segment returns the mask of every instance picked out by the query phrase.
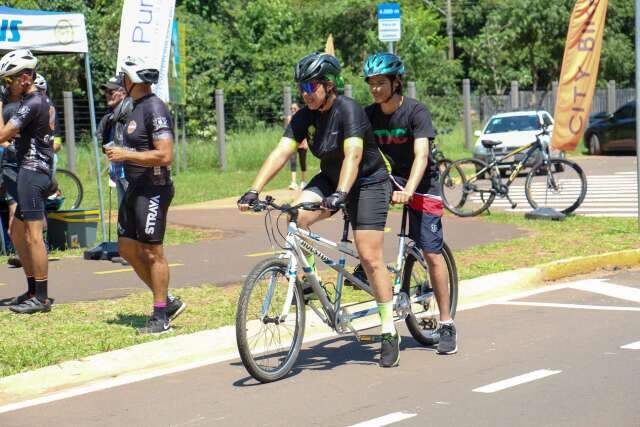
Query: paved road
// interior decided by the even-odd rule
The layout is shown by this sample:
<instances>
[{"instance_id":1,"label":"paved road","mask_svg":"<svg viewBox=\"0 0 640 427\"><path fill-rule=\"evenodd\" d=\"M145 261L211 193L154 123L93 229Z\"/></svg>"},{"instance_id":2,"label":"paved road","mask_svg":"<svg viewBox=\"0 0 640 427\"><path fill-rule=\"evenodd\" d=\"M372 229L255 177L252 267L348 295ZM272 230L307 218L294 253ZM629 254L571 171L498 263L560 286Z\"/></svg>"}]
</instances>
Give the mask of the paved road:
<instances>
[{"instance_id":1,"label":"paved road","mask_svg":"<svg viewBox=\"0 0 640 427\"><path fill-rule=\"evenodd\" d=\"M170 211L170 221L181 225L215 229L219 231L220 239L201 241L193 244L172 246L165 249L171 266L171 286L177 288L210 283L221 285L240 282L253 265L272 251L265 234L263 214L241 214L235 209L178 209ZM119 297L141 289L146 289L131 269L106 261L86 261L80 258L64 259L50 263L49 285L50 293L59 302L83 301ZM492 224L480 219L466 219L453 217L444 219L445 239L454 251L481 244L523 236L527 233L511 225ZM24 276L22 270L0 265L0 301L24 292ZM388 261L396 260L394 254L397 249L397 239L392 231L399 229L400 212L390 212L389 231L386 235L385 252ZM335 218L314 226L313 230L330 238L340 239L343 221ZM282 223L284 231L287 223Z\"/></svg>"},{"instance_id":2,"label":"paved road","mask_svg":"<svg viewBox=\"0 0 640 427\"><path fill-rule=\"evenodd\" d=\"M587 177L587 194L585 200L575 212L579 215L602 217L637 217L638 213L637 178L635 156L584 156L573 159L583 168ZM510 188L510 196L518 205L515 209L511 209L509 202L505 199L496 199L491 207L511 212L529 212L531 208L525 196L524 187L524 178L519 178ZM565 188L572 187L576 190L573 200L577 198L577 191L578 179L568 179L563 182ZM537 188L538 195L541 201L545 194L545 187L543 182L539 180ZM561 207L567 207L566 200ZM562 195L568 195L564 189Z\"/></svg>"},{"instance_id":3,"label":"paved road","mask_svg":"<svg viewBox=\"0 0 640 427\"><path fill-rule=\"evenodd\" d=\"M624 271L615 274L559 284L538 293L459 312L457 318L460 335L460 353L452 356L437 356L432 349L421 347L403 330L401 366L393 369L377 368L377 346L360 344L349 337L340 337L306 344L292 375L276 384L260 385L249 377L237 359L7 413L0 414L0 426L11 427L53 424L60 426L259 426L289 426L296 425L349 426L370 421L366 426L396 425L401 426L448 425L463 426L638 426L640 418L640 271Z\"/></svg>"}]
</instances>

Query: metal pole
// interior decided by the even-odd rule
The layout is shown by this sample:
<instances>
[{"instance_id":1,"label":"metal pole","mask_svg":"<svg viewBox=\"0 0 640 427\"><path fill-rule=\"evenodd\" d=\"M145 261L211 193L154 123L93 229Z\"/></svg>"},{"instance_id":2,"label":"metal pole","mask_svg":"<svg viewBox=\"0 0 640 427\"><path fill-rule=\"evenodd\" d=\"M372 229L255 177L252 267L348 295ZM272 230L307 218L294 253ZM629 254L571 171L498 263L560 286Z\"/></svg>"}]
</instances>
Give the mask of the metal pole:
<instances>
[{"instance_id":1,"label":"metal pole","mask_svg":"<svg viewBox=\"0 0 640 427\"><path fill-rule=\"evenodd\" d=\"M638 228L640 232L640 137L639 139L640 133L640 0L635 0L635 59L636 63L635 78L636 102L636 164L637 180L638 214Z\"/></svg>"},{"instance_id":2,"label":"metal pole","mask_svg":"<svg viewBox=\"0 0 640 427\"><path fill-rule=\"evenodd\" d=\"M68 169L75 173L76 171L76 151L75 128L74 118L73 97L72 92L63 91L63 105L64 111L65 133L65 142L67 154L67 159Z\"/></svg>"},{"instance_id":3,"label":"metal pole","mask_svg":"<svg viewBox=\"0 0 640 427\"><path fill-rule=\"evenodd\" d=\"M100 215L101 227L103 235L103 241L107 236L106 224L104 218L104 209L103 194L101 176L101 151L99 148L96 133L96 122L92 81L89 52L85 53L85 69L87 84L87 88L89 107L91 131L92 142L94 147L96 164L96 176L98 188L99 209Z\"/></svg>"},{"instance_id":4,"label":"metal pole","mask_svg":"<svg viewBox=\"0 0 640 427\"><path fill-rule=\"evenodd\" d=\"M176 176L179 175L181 167L181 152L179 143L178 132L178 106L174 104L172 114L173 112L173 123L174 129L173 127L174 141L174 152L176 157L175 161L176 171Z\"/></svg>"},{"instance_id":5,"label":"metal pole","mask_svg":"<svg viewBox=\"0 0 640 427\"><path fill-rule=\"evenodd\" d=\"M180 111L182 119L182 148L183 171L187 171L186 170L188 166L187 151L186 128L186 107L181 105Z\"/></svg>"},{"instance_id":6,"label":"metal pole","mask_svg":"<svg viewBox=\"0 0 640 427\"><path fill-rule=\"evenodd\" d=\"M346 84L344 87L344 95L349 98L352 98L352 85L350 84Z\"/></svg>"},{"instance_id":7,"label":"metal pole","mask_svg":"<svg viewBox=\"0 0 640 427\"><path fill-rule=\"evenodd\" d=\"M388 42L388 49L389 53L394 54L394 43L392 42Z\"/></svg>"},{"instance_id":8,"label":"metal pole","mask_svg":"<svg viewBox=\"0 0 640 427\"><path fill-rule=\"evenodd\" d=\"M470 99L471 95L470 84L470 79L463 79L463 108L464 110L463 115L465 135L465 148L469 150L472 148L472 137L471 114L471 105Z\"/></svg>"},{"instance_id":9,"label":"metal pole","mask_svg":"<svg viewBox=\"0 0 640 427\"><path fill-rule=\"evenodd\" d=\"M285 128L288 124L287 123L287 118L291 113L292 98L292 94L290 85L286 84L285 83L283 90L283 105L284 123L283 121Z\"/></svg>"},{"instance_id":10,"label":"metal pole","mask_svg":"<svg viewBox=\"0 0 640 427\"><path fill-rule=\"evenodd\" d=\"M416 99L416 85L415 81L410 81L409 80L407 90L408 88L408 96L411 98Z\"/></svg>"},{"instance_id":11,"label":"metal pole","mask_svg":"<svg viewBox=\"0 0 640 427\"><path fill-rule=\"evenodd\" d=\"M617 102L616 97L616 81L611 79L608 83L607 90L607 111L609 114L613 114L613 113L616 109Z\"/></svg>"},{"instance_id":12,"label":"metal pole","mask_svg":"<svg viewBox=\"0 0 640 427\"><path fill-rule=\"evenodd\" d=\"M510 94L511 102L511 111L515 111L519 110L519 86L518 81L511 81L511 90Z\"/></svg>"},{"instance_id":13,"label":"metal pole","mask_svg":"<svg viewBox=\"0 0 640 427\"><path fill-rule=\"evenodd\" d=\"M222 89L216 89L215 92L216 118L217 116L217 131L219 154L219 162L221 170L226 170L225 145L225 125L224 102L224 94Z\"/></svg>"},{"instance_id":14,"label":"metal pole","mask_svg":"<svg viewBox=\"0 0 640 427\"><path fill-rule=\"evenodd\" d=\"M447 11L446 28L449 41L448 57L449 61L454 59L454 54L453 31L453 26L452 5L451 0L447 0Z\"/></svg>"}]
</instances>

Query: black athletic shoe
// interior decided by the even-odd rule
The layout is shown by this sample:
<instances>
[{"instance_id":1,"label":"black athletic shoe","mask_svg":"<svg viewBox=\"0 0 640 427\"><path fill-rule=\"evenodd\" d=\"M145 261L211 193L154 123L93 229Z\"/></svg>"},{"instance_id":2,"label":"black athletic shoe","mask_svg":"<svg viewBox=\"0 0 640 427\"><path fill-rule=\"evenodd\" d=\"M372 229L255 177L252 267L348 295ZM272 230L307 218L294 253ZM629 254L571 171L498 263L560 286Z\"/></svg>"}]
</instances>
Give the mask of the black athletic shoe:
<instances>
[{"instance_id":1,"label":"black athletic shoe","mask_svg":"<svg viewBox=\"0 0 640 427\"><path fill-rule=\"evenodd\" d=\"M51 302L52 301L48 300L44 303L35 297L32 297L20 304L10 306L10 310L19 314L33 314L42 312L43 313L49 312L51 309Z\"/></svg>"},{"instance_id":2,"label":"black athletic shoe","mask_svg":"<svg viewBox=\"0 0 640 427\"><path fill-rule=\"evenodd\" d=\"M23 303L33 297L33 295L28 292L26 292L21 295L17 296L10 300L8 305L14 306L15 305L19 305Z\"/></svg>"},{"instance_id":3,"label":"black athletic shoe","mask_svg":"<svg viewBox=\"0 0 640 427\"><path fill-rule=\"evenodd\" d=\"M390 367L394 367L399 365L399 361L400 355L399 353L400 349L399 347L401 339L399 334L397 333L393 335L389 333L381 334L381 345L380 360L379 365L386 368Z\"/></svg>"},{"instance_id":4,"label":"black athletic shoe","mask_svg":"<svg viewBox=\"0 0 640 427\"><path fill-rule=\"evenodd\" d=\"M186 303L182 302L179 297L169 297L166 309L166 313L169 320L173 320L177 318L187 307Z\"/></svg>"},{"instance_id":5,"label":"black athletic shoe","mask_svg":"<svg viewBox=\"0 0 640 427\"><path fill-rule=\"evenodd\" d=\"M7 261L7 264L16 268L18 268L22 267L22 264L20 258L16 255L12 256L10 256Z\"/></svg>"},{"instance_id":6,"label":"black athletic shoe","mask_svg":"<svg viewBox=\"0 0 640 427\"><path fill-rule=\"evenodd\" d=\"M457 352L457 334L455 326L452 322L451 324L441 324L438 330L439 334L439 340L437 348L437 353L442 354L453 354Z\"/></svg>"},{"instance_id":7,"label":"black athletic shoe","mask_svg":"<svg viewBox=\"0 0 640 427\"><path fill-rule=\"evenodd\" d=\"M148 321L145 327L138 328L138 333L143 334L153 334L157 335L166 333L171 331L172 329L168 320L163 320L153 317L151 317Z\"/></svg>"}]
</instances>

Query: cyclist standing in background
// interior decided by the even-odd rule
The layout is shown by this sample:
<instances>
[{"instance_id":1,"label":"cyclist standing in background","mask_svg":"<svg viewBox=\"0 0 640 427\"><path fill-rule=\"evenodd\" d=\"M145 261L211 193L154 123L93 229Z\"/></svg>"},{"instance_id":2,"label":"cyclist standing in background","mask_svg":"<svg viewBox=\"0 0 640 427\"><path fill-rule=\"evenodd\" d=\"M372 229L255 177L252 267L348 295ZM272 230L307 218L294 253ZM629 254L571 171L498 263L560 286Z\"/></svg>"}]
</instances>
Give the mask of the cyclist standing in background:
<instances>
[{"instance_id":1,"label":"cyclist standing in background","mask_svg":"<svg viewBox=\"0 0 640 427\"><path fill-rule=\"evenodd\" d=\"M279 143L262 166L250 189L238 201L239 209L243 211L249 209L265 186L284 166L305 138L312 153L321 160L321 172L313 177L295 203L310 202L321 203L325 210L319 211L299 211L298 226L307 230L312 224L332 216L345 202L354 232L354 239L363 267L376 295L382 323L382 339L380 365L384 367L396 366L399 361L399 337L393 321L393 291L383 258L383 241L391 190L387 168L375 142L371 127L363 109L355 100L336 94L342 83L340 62L333 56L323 53L312 53L299 61L295 68L295 79L306 106L293 116ZM316 274L313 257L309 255L307 260L312 269L306 274Z\"/></svg>"},{"instance_id":2,"label":"cyclist standing in background","mask_svg":"<svg viewBox=\"0 0 640 427\"><path fill-rule=\"evenodd\" d=\"M11 231L12 241L20 257L27 280L28 291L15 299L15 304L10 307L13 312L28 314L51 311L51 301L48 297L48 259L43 237L46 196L51 184L53 149L50 125L51 121L49 103L34 85L37 60L29 50L21 49L9 53L0 59L0 76L10 88L11 92L16 91L22 95L22 101L18 109L0 130L0 142L5 148L9 145L8 141L14 138L18 163L17 188L17 208Z\"/></svg>"},{"instance_id":3,"label":"cyclist standing in background","mask_svg":"<svg viewBox=\"0 0 640 427\"><path fill-rule=\"evenodd\" d=\"M171 178L170 167L173 157L173 136L172 118L164 102L152 92L151 85L158 82L159 70L148 67L141 59L127 58L120 69L124 89L133 102L133 110L128 114L123 147L106 147L105 151L110 161L124 163L128 185L121 208L118 213L119 254L128 261L153 294L153 313L145 327L139 329L140 333L159 334L171 331L170 320L175 319L187 306L177 298L169 299L168 290L170 274L167 260L164 254L163 245L168 209L174 195L174 188Z\"/></svg>"},{"instance_id":4,"label":"cyclist standing in background","mask_svg":"<svg viewBox=\"0 0 640 427\"><path fill-rule=\"evenodd\" d=\"M452 354L457 352L457 337L456 329L450 314L450 300L447 267L441 251L444 243L441 217L443 213L443 203L439 191L439 172L431 151L430 142L436 135L432 125L431 114L425 105L414 99L402 95L402 79L406 69L398 56L388 53L378 53L369 57L364 65L364 77L368 84L375 102L366 108L366 112L372 125L375 136L380 148L392 166L392 178L395 187L392 197L392 203L409 205L409 218L410 226L409 235L423 253L428 266L431 280L440 312L438 352L442 354Z\"/></svg>"},{"instance_id":5,"label":"cyclist standing in background","mask_svg":"<svg viewBox=\"0 0 640 427\"><path fill-rule=\"evenodd\" d=\"M62 146L62 139L60 133L59 119L57 113L57 111L52 101L48 96L48 85L46 79L41 74L37 74L34 83L35 87L46 97L50 107L50 123L49 123L53 140L53 146L54 154L59 152ZM54 173L57 166L57 154L55 154L54 157Z\"/></svg>"},{"instance_id":6,"label":"cyclist standing in background","mask_svg":"<svg viewBox=\"0 0 640 427\"><path fill-rule=\"evenodd\" d=\"M289 163L291 172L291 182L288 188L292 190L302 189L306 186L305 177L306 169L306 159L308 148L306 138L299 146L297 149L297 153L291 156ZM301 109L297 103L292 103L290 111L292 113L286 117L285 129L289 124L293 115ZM296 177L297 161L299 157L301 174L301 181L299 186L298 186Z\"/></svg>"},{"instance_id":7,"label":"cyclist standing in background","mask_svg":"<svg viewBox=\"0 0 640 427\"><path fill-rule=\"evenodd\" d=\"M114 77L100 87L104 92L109 111L102 118L97 127L97 133L98 139L103 146L113 143L116 147L122 147L128 115L131 111L133 106L131 98L127 97L126 92L119 77ZM117 162L111 162L109 173L111 180L115 183L117 192L118 202L118 208L120 208L128 185L125 175L124 164Z\"/></svg>"}]
</instances>

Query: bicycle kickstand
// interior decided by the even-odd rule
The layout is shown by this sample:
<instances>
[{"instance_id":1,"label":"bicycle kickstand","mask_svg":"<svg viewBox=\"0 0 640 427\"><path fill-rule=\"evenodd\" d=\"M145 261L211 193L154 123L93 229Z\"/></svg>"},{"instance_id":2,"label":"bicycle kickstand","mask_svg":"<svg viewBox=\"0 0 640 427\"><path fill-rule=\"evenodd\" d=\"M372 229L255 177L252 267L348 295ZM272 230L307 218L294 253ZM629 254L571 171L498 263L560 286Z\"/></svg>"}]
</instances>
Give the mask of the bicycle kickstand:
<instances>
[{"instance_id":1,"label":"bicycle kickstand","mask_svg":"<svg viewBox=\"0 0 640 427\"><path fill-rule=\"evenodd\" d=\"M515 209L517 207L517 203L513 201L510 197L508 193L505 196L510 203L511 205L511 209Z\"/></svg>"}]
</instances>

